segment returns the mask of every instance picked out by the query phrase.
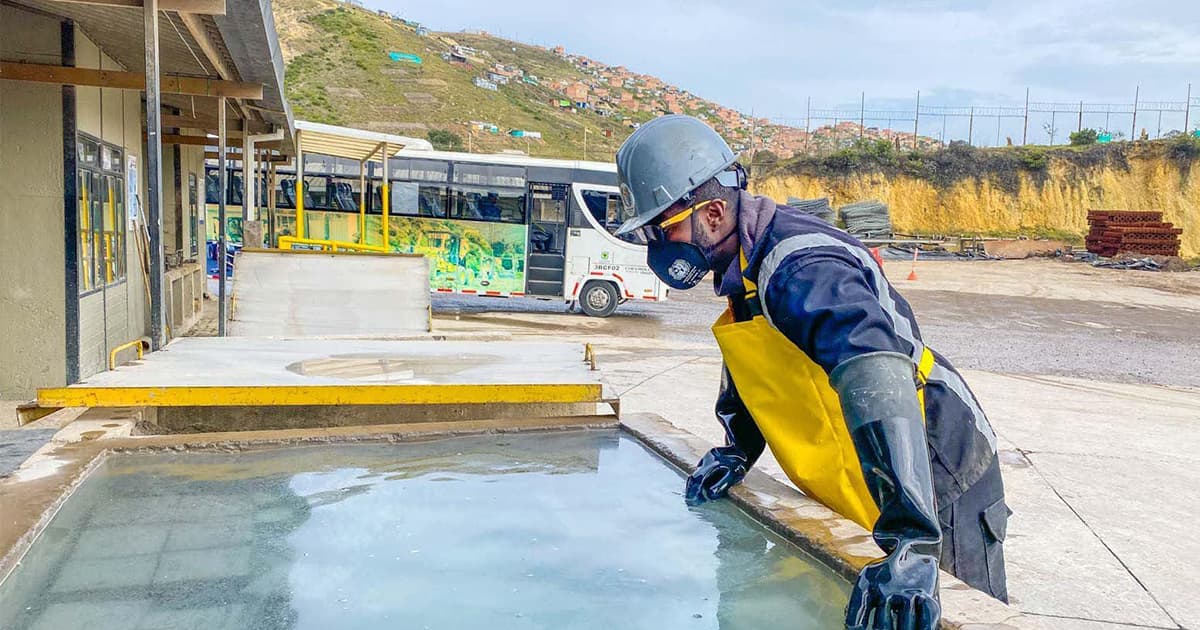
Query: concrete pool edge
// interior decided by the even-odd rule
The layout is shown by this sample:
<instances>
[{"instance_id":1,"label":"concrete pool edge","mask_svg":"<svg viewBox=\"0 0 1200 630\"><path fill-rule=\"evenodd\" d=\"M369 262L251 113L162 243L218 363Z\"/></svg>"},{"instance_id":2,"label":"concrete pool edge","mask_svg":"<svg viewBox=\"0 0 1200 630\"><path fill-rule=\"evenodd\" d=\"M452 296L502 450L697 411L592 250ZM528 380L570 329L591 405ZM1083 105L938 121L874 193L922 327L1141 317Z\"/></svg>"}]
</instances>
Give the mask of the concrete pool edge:
<instances>
[{"instance_id":1,"label":"concrete pool edge","mask_svg":"<svg viewBox=\"0 0 1200 630\"><path fill-rule=\"evenodd\" d=\"M796 545L849 581L853 581L861 567L879 557L880 552L867 530L837 514L791 487L758 470L752 470L742 483L730 490L730 499L755 520ZM942 629L1018 630L1043 628L1042 622L969 586L942 570L940 595L943 610ZM673 465L686 472L692 470L695 464L712 445L702 438L678 428L659 416L645 412L622 415L621 428Z\"/></svg>"}]
</instances>

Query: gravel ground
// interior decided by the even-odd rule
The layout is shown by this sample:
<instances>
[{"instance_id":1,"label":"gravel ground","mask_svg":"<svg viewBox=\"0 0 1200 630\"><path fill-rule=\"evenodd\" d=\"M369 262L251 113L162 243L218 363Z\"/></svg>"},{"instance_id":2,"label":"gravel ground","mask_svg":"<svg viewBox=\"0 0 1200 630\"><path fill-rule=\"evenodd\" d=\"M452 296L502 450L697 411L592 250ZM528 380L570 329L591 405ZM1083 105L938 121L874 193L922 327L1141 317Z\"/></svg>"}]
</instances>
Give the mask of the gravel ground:
<instances>
[{"instance_id":1,"label":"gravel ground","mask_svg":"<svg viewBox=\"0 0 1200 630\"><path fill-rule=\"evenodd\" d=\"M1200 298L1196 310L1127 302L1079 300L1037 296L995 295L900 287L915 310L924 339L959 367L1005 373L1063 375L1113 382L1200 387L1200 358L1194 349L1200 324ZM604 322L605 334L714 346L709 328L725 304L704 287L690 291L673 293L667 303L630 302L621 306L615 315ZM433 299L435 318L484 319L489 313L534 313L552 316L523 323L527 327L551 329L579 326L587 316L567 313L564 303L526 298L496 299L440 294Z\"/></svg>"}]
</instances>

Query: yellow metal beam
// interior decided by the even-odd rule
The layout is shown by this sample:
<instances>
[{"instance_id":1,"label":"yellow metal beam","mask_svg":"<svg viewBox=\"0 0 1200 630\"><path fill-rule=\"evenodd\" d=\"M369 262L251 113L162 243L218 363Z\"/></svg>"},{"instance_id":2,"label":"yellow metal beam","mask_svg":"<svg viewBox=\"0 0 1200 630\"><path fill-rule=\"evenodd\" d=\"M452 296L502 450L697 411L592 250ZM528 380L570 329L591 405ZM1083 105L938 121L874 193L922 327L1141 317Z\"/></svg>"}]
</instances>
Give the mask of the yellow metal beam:
<instances>
[{"instance_id":1,"label":"yellow metal beam","mask_svg":"<svg viewBox=\"0 0 1200 630\"><path fill-rule=\"evenodd\" d=\"M378 405L446 405L474 404L603 403L601 384L516 384L356 385L232 386L181 387L91 387L81 386L41 389L38 393L38 406L45 407L179 407Z\"/></svg>"}]
</instances>

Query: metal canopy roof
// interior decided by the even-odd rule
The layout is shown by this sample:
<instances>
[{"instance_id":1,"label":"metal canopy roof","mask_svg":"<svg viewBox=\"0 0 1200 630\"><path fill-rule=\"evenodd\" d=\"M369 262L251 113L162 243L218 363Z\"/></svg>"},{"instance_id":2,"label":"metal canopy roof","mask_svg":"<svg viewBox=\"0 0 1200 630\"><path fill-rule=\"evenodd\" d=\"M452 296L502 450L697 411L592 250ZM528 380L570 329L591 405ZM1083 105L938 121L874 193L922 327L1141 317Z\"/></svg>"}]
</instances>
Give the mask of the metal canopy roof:
<instances>
[{"instance_id":1,"label":"metal canopy roof","mask_svg":"<svg viewBox=\"0 0 1200 630\"><path fill-rule=\"evenodd\" d=\"M396 155L403 148L417 148L432 149L432 145L426 140L306 121L296 120L295 126L300 135L301 150L305 153L313 153L362 161L383 159L381 150L386 143L390 157Z\"/></svg>"},{"instance_id":2,"label":"metal canopy roof","mask_svg":"<svg viewBox=\"0 0 1200 630\"><path fill-rule=\"evenodd\" d=\"M258 118L286 131L282 149L287 152L291 144L292 115L283 93L283 65L269 0L226 0L226 15L196 15L195 19L204 38L210 41L217 59L210 58L180 13L164 10L159 12L159 48L162 74L252 82L263 84L263 99L243 101L243 110L249 118ZM72 20L83 33L125 70L133 72L145 72L145 51L143 33L143 12L141 7L95 4L79 1L37 0L9 0L13 5ZM217 99L209 97L163 94L160 100L165 107L173 107L184 113L215 116ZM226 67L228 76L224 76L218 64ZM96 60L79 60L92 66Z\"/></svg>"}]
</instances>

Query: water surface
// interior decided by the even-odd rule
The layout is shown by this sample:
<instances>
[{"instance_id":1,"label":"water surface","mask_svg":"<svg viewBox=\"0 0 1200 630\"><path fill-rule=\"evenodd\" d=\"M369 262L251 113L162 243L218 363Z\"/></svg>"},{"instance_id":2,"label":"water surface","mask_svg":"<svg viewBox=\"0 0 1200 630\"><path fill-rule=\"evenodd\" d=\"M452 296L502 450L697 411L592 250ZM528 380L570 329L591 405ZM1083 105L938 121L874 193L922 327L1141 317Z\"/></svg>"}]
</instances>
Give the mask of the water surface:
<instances>
[{"instance_id":1,"label":"water surface","mask_svg":"<svg viewBox=\"0 0 1200 630\"><path fill-rule=\"evenodd\" d=\"M113 456L72 496L0 591L0 628L72 629L373 628L604 629L839 628L849 588L830 572L723 501L691 510L681 500L682 477L635 441L612 431L460 438L416 444L321 445L242 453L184 453Z\"/></svg>"}]
</instances>

